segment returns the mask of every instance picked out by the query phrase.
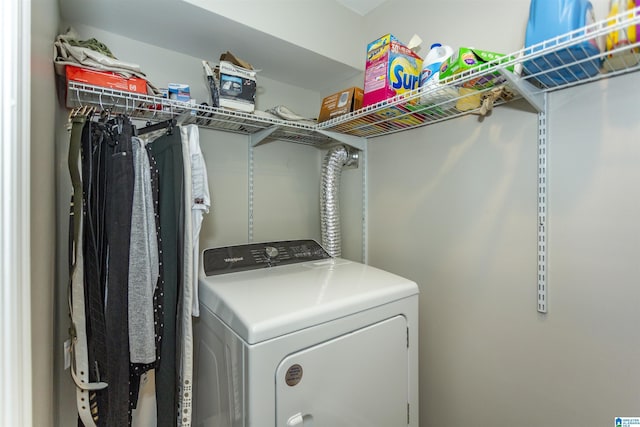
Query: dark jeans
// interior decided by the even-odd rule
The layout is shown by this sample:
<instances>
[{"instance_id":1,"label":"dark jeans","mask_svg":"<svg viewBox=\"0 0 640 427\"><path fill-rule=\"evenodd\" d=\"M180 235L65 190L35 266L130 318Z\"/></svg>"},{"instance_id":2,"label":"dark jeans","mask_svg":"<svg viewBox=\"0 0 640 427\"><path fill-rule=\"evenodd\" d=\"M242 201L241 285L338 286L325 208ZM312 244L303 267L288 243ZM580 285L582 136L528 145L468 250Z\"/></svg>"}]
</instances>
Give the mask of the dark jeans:
<instances>
[{"instance_id":1,"label":"dark jeans","mask_svg":"<svg viewBox=\"0 0 640 427\"><path fill-rule=\"evenodd\" d=\"M131 218L133 198L134 179L132 147L131 143L132 131L129 119L122 117L121 131L117 136L117 145L107 145L106 209L105 234L107 241L107 281L105 318L107 331L109 400L108 426L125 426L130 424L129 388L129 360L128 305L129 246L131 230Z\"/></svg>"},{"instance_id":2,"label":"dark jeans","mask_svg":"<svg viewBox=\"0 0 640 427\"><path fill-rule=\"evenodd\" d=\"M108 381L107 362L106 331L104 311L104 297L106 266L104 265L107 251L107 244L104 234L105 210L105 160L106 145L114 142L112 136L104 125L89 120L85 123L82 133L82 163L83 205L84 224L83 247L86 323L89 370L90 381ZM96 403L98 410L97 426L106 426L108 410L108 388L96 391L92 398L92 405Z\"/></svg>"},{"instance_id":3,"label":"dark jeans","mask_svg":"<svg viewBox=\"0 0 640 427\"><path fill-rule=\"evenodd\" d=\"M131 225L131 213L133 194L133 162L131 142L132 130L129 118L119 117L106 123L87 121L83 130L82 150L85 227L84 246L85 276L85 292L87 300L87 333L91 371L90 378L107 382L109 387L96 393L99 426L126 426L130 424L129 394L128 298L129 241Z\"/></svg>"}]
</instances>

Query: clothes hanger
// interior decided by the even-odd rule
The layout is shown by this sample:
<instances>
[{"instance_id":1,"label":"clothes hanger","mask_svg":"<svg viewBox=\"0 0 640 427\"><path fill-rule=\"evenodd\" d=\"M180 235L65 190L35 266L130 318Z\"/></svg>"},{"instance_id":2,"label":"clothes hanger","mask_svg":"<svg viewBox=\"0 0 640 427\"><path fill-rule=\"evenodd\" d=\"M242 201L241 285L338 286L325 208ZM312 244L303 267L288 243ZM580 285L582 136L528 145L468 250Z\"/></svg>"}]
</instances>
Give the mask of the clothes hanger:
<instances>
[{"instance_id":1,"label":"clothes hanger","mask_svg":"<svg viewBox=\"0 0 640 427\"><path fill-rule=\"evenodd\" d=\"M159 130L166 128L168 134L171 134L173 130L177 123L176 118L166 120L162 121L155 124L149 125L137 130L137 135L142 135Z\"/></svg>"}]
</instances>

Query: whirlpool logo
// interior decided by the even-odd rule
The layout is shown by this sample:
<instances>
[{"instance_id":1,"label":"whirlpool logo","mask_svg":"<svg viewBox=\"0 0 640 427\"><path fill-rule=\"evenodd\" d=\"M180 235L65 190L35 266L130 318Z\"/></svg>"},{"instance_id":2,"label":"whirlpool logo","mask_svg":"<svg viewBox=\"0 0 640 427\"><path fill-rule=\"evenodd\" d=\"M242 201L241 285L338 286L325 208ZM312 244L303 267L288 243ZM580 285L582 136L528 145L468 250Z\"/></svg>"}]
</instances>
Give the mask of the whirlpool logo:
<instances>
[{"instance_id":1,"label":"whirlpool logo","mask_svg":"<svg viewBox=\"0 0 640 427\"><path fill-rule=\"evenodd\" d=\"M224 261L228 263L236 263L244 260L244 258L242 257L232 257L228 258L225 258Z\"/></svg>"}]
</instances>

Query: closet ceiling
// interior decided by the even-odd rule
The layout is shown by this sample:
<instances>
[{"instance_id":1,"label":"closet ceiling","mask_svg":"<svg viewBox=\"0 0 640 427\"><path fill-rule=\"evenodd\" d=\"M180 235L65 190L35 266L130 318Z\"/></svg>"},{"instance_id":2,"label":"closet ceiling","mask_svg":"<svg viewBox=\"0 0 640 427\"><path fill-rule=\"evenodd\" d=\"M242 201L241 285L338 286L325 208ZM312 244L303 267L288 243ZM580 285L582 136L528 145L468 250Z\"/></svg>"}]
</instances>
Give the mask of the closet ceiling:
<instances>
[{"instance_id":1,"label":"closet ceiling","mask_svg":"<svg viewBox=\"0 0 640 427\"><path fill-rule=\"evenodd\" d=\"M319 54L290 42L273 36L181 0L59 0L61 16L64 23L73 27L90 26L146 43L176 51L198 58L216 62L221 54L228 50L249 62L260 71L259 75L293 85L321 92L332 83L344 81L360 74L362 70ZM122 60L135 63L135 58L123 57L114 52ZM248 2L237 2L240 7L247 7Z\"/></svg>"},{"instance_id":2,"label":"closet ceiling","mask_svg":"<svg viewBox=\"0 0 640 427\"><path fill-rule=\"evenodd\" d=\"M362 16L364 16L388 0L335 0L340 4L357 13Z\"/></svg>"}]
</instances>

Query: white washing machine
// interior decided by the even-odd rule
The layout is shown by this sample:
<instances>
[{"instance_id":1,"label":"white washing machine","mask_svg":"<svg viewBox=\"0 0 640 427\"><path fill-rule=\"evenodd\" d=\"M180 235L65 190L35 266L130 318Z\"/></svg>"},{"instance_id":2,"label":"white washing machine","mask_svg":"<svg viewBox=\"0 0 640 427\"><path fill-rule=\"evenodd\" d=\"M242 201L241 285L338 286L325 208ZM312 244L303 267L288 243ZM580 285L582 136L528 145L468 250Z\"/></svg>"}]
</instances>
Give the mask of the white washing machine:
<instances>
[{"instance_id":1,"label":"white washing machine","mask_svg":"<svg viewBox=\"0 0 640 427\"><path fill-rule=\"evenodd\" d=\"M339 258L332 258L313 240L261 243L204 250L199 285L201 312L194 324L194 425L198 427L385 427L418 426L418 288L414 282L373 267Z\"/></svg>"}]
</instances>

